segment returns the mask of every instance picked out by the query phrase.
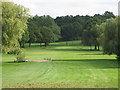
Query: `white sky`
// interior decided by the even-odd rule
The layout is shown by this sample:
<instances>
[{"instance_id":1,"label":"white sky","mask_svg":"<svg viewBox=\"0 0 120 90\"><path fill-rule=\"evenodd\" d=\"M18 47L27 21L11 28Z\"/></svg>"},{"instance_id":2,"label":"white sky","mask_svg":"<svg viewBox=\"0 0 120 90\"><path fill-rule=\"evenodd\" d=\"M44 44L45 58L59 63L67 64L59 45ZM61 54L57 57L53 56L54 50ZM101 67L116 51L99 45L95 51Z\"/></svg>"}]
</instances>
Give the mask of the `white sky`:
<instances>
[{"instance_id":1,"label":"white sky","mask_svg":"<svg viewBox=\"0 0 120 90\"><path fill-rule=\"evenodd\" d=\"M49 15L53 17L54 19L57 16L74 15L90 15L99 14L97 13L102 14L106 11L110 11L114 13L116 16L118 13L118 1L120 0L10 0L13 1L15 3L22 5L30 9L30 14L32 15L36 15L36 14L40 16L43 15Z\"/></svg>"}]
</instances>

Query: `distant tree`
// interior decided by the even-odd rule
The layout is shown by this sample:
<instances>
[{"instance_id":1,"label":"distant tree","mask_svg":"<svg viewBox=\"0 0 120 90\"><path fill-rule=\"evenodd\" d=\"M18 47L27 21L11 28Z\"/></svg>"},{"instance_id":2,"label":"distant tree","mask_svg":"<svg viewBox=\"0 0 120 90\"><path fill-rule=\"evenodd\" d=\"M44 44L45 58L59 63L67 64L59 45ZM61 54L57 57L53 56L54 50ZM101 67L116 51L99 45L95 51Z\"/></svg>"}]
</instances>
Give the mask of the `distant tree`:
<instances>
[{"instance_id":1,"label":"distant tree","mask_svg":"<svg viewBox=\"0 0 120 90\"><path fill-rule=\"evenodd\" d=\"M119 44L120 46L119 42L120 38L119 36L120 34L119 30L120 24L120 17L118 17L114 19L112 18L113 19L109 19L104 23L105 24L100 26L105 28L102 29L104 29L103 36L103 46L102 44L104 52L110 55L111 54L113 53L117 55L118 60L120 60L120 49Z\"/></svg>"},{"instance_id":2,"label":"distant tree","mask_svg":"<svg viewBox=\"0 0 120 90\"><path fill-rule=\"evenodd\" d=\"M28 43L29 41L29 47L32 45L30 44L34 42L38 39L37 38L35 34L35 32L37 28L37 26L36 26L34 18L29 18L28 21L28 26L29 38Z\"/></svg>"},{"instance_id":3,"label":"distant tree","mask_svg":"<svg viewBox=\"0 0 120 90\"><path fill-rule=\"evenodd\" d=\"M93 45L95 46L94 50L100 50L99 46L100 44L100 37L104 38L103 37L103 33L102 35L103 31L102 29L104 28L99 26L100 24L105 22L106 20L106 19L110 18L114 18L114 14L111 12L106 11L103 15L97 14L96 14L92 17L91 17L86 21L87 23L85 29L84 31L83 29L82 41L84 45ZM102 25L104 26L103 23ZM87 34L88 36L86 36ZM89 31L86 31L87 30ZM89 35L88 34L89 32ZM89 44L88 43L89 41Z\"/></svg>"},{"instance_id":4,"label":"distant tree","mask_svg":"<svg viewBox=\"0 0 120 90\"><path fill-rule=\"evenodd\" d=\"M83 29L80 23L76 22L68 24L67 24L63 26L62 33L64 39L67 40L80 40L81 38Z\"/></svg>"},{"instance_id":5,"label":"distant tree","mask_svg":"<svg viewBox=\"0 0 120 90\"><path fill-rule=\"evenodd\" d=\"M30 47L30 44L34 42L41 43L45 43L45 46L49 45L50 41L51 42L57 41L60 37L61 32L59 26L55 23L54 19L53 19L49 16L36 16L38 15L35 16L29 20L28 26L29 30L29 37L30 35L29 44Z\"/></svg>"},{"instance_id":6,"label":"distant tree","mask_svg":"<svg viewBox=\"0 0 120 90\"><path fill-rule=\"evenodd\" d=\"M99 52L100 48L99 47L101 43L100 44L101 40L100 42L100 36L102 35L103 31L101 28L102 27L98 24L97 24L91 28L91 34L92 32L91 37L93 37L92 40L93 38L92 42L93 40L92 44L95 46L94 50L98 50Z\"/></svg>"},{"instance_id":7,"label":"distant tree","mask_svg":"<svg viewBox=\"0 0 120 90\"><path fill-rule=\"evenodd\" d=\"M41 20L39 21L40 25L40 29L39 29L41 33L42 36L41 39L42 42L45 43L45 46L49 45L49 43L54 42L58 40L59 40L61 33L61 31L58 25L55 23L54 19L53 19L49 16L42 16L41 18L40 16Z\"/></svg>"},{"instance_id":8,"label":"distant tree","mask_svg":"<svg viewBox=\"0 0 120 90\"><path fill-rule=\"evenodd\" d=\"M85 45L89 45L91 47L93 45L95 45L95 50L97 50L96 46L97 48L97 39L96 41L97 35L97 31L93 28L97 22L96 20L95 22L93 17L89 17L88 21L87 19L87 24L84 26L86 26L84 32L83 30L82 39L82 43Z\"/></svg>"},{"instance_id":9,"label":"distant tree","mask_svg":"<svg viewBox=\"0 0 120 90\"><path fill-rule=\"evenodd\" d=\"M71 40L75 40L79 38L80 41L83 35L81 34L85 31L84 35L86 32L86 30L90 30L95 28L93 27L97 24L100 24L106 21L106 19L113 18L115 18L114 14L112 12L106 11L103 15L97 14L96 14L93 16L85 15L87 16L82 16L78 15L74 16L67 16L69 15L65 16L57 17L55 20L56 23L60 26L61 30L61 36L62 36L61 40L64 41ZM96 35L97 35L97 31L96 30L92 30L91 32L95 32L96 34L90 34L94 36L90 36L93 37L95 36L97 39ZM96 40L94 40L93 43L91 42L93 44L93 46ZM84 40L83 42L85 42Z\"/></svg>"},{"instance_id":10,"label":"distant tree","mask_svg":"<svg viewBox=\"0 0 120 90\"><path fill-rule=\"evenodd\" d=\"M106 18L104 19L115 18L115 14L114 16L113 12L106 11L103 15L103 17L104 17Z\"/></svg>"},{"instance_id":11,"label":"distant tree","mask_svg":"<svg viewBox=\"0 0 120 90\"><path fill-rule=\"evenodd\" d=\"M97 40L97 34L95 30L84 30L83 34L82 35L82 41L83 45L85 45L90 46L90 50L92 50L91 47L92 46L94 45L95 46L94 50L100 50L99 49L99 44ZM97 48L98 45L98 49Z\"/></svg>"},{"instance_id":12,"label":"distant tree","mask_svg":"<svg viewBox=\"0 0 120 90\"><path fill-rule=\"evenodd\" d=\"M104 33L104 41L103 46L104 52L111 54L115 51L115 46L117 37L116 39L117 32L116 34L117 26L117 21L116 23L115 19L110 19L106 21L106 23Z\"/></svg>"},{"instance_id":13,"label":"distant tree","mask_svg":"<svg viewBox=\"0 0 120 90\"><path fill-rule=\"evenodd\" d=\"M91 38L92 38L91 35L92 34L90 30L84 30L84 31L82 35L82 42L84 45L88 45L92 46L92 44L91 41L92 43Z\"/></svg>"},{"instance_id":14,"label":"distant tree","mask_svg":"<svg viewBox=\"0 0 120 90\"><path fill-rule=\"evenodd\" d=\"M66 24L61 27L62 40L66 41L69 40L73 40L74 36L73 32L74 28L73 30L73 24L69 23L71 24Z\"/></svg>"},{"instance_id":15,"label":"distant tree","mask_svg":"<svg viewBox=\"0 0 120 90\"><path fill-rule=\"evenodd\" d=\"M28 11L29 11L28 9L23 7L23 6L15 4L12 2L2 2L2 38L3 52L8 53L13 52L15 49L20 47L19 42L20 41L21 41L23 34L26 32L27 28L27 20L29 16Z\"/></svg>"},{"instance_id":16,"label":"distant tree","mask_svg":"<svg viewBox=\"0 0 120 90\"><path fill-rule=\"evenodd\" d=\"M72 40L79 40L80 39L82 35L83 27L81 23L83 23L80 21L82 21L79 15L75 17L71 16L67 16L69 15L62 17L57 17L55 20L55 22L59 25L61 29L61 33L62 39L63 41Z\"/></svg>"},{"instance_id":17,"label":"distant tree","mask_svg":"<svg viewBox=\"0 0 120 90\"><path fill-rule=\"evenodd\" d=\"M22 37L22 39L18 42L20 43L20 47L24 48L25 46L23 45L29 41L29 33L30 32L26 31L25 32Z\"/></svg>"},{"instance_id":18,"label":"distant tree","mask_svg":"<svg viewBox=\"0 0 120 90\"><path fill-rule=\"evenodd\" d=\"M51 29L51 28L43 26L43 27L40 28L42 36L42 42L45 43L45 46L48 46L50 42L54 42L56 38L54 34Z\"/></svg>"}]
</instances>

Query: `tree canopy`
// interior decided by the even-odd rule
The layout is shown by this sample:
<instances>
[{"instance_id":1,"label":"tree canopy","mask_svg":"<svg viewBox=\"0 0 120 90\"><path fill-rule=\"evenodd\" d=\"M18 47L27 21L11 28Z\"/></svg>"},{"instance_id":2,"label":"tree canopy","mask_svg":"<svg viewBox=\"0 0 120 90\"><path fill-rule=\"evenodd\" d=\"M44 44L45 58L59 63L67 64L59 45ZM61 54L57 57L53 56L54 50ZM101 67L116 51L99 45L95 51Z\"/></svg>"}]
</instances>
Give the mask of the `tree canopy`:
<instances>
[{"instance_id":1,"label":"tree canopy","mask_svg":"<svg viewBox=\"0 0 120 90\"><path fill-rule=\"evenodd\" d=\"M27 29L27 20L29 16L28 12L29 10L29 9L24 7L20 5L15 4L12 2L2 2L2 40L3 52L11 52L15 50L13 49L19 48L19 42L22 38L22 36L25 32Z\"/></svg>"},{"instance_id":2,"label":"tree canopy","mask_svg":"<svg viewBox=\"0 0 120 90\"><path fill-rule=\"evenodd\" d=\"M101 50L99 48L100 41L99 43L100 40L99 35L101 35L101 31L102 32L99 26L100 24L105 22L106 20L111 18L115 18L114 14L112 12L106 11L104 14L100 15L101 14L96 14L93 16L85 15L87 16L82 16L78 15L74 16L67 16L57 17L55 20L56 23L60 26L61 30L61 37L62 35L61 41L76 40L82 40L83 45L87 45L91 46L93 45L96 47L93 49L97 50Z\"/></svg>"},{"instance_id":3,"label":"tree canopy","mask_svg":"<svg viewBox=\"0 0 120 90\"><path fill-rule=\"evenodd\" d=\"M29 44L35 42L41 43L45 43L45 47L46 46L50 43L58 40L60 37L61 32L59 26L55 23L54 19L53 19L49 16L36 16L38 15L34 16L34 17L29 19L28 22L29 38L30 36L29 43Z\"/></svg>"},{"instance_id":4,"label":"tree canopy","mask_svg":"<svg viewBox=\"0 0 120 90\"><path fill-rule=\"evenodd\" d=\"M100 25L101 29L103 29L103 33L101 39L102 37L103 43L102 41L103 50L104 52L110 55L113 53L117 55L120 60L120 49L119 45L120 45L119 43L120 37L119 38L120 33L119 29L120 25L120 17L116 17L114 20L114 18L110 19L108 19L105 23Z\"/></svg>"}]
</instances>

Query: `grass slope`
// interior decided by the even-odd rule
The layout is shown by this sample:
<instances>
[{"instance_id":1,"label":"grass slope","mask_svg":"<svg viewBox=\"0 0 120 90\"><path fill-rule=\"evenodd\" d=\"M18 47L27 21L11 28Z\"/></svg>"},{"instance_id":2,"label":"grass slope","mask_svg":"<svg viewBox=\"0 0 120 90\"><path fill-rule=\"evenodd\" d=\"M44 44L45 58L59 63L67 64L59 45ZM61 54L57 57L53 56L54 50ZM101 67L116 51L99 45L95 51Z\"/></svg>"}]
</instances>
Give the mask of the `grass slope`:
<instances>
[{"instance_id":1,"label":"grass slope","mask_svg":"<svg viewBox=\"0 0 120 90\"><path fill-rule=\"evenodd\" d=\"M4 55L3 53L3 87L6 88L12 87L35 88L99 88L117 88L118 80L118 64L116 60L115 59L115 55L108 56L110 55L103 55L103 51L89 51L89 47L85 47L81 45L80 41L69 41L66 46L66 42L64 42L52 43L51 46L47 47L40 47L39 44L32 44L32 48L26 47L25 49L26 55L28 59L33 60L41 60L45 58L50 58L54 59L53 61L45 62L37 62L17 63L6 63L9 61L13 61L15 57L14 55Z\"/></svg>"}]
</instances>

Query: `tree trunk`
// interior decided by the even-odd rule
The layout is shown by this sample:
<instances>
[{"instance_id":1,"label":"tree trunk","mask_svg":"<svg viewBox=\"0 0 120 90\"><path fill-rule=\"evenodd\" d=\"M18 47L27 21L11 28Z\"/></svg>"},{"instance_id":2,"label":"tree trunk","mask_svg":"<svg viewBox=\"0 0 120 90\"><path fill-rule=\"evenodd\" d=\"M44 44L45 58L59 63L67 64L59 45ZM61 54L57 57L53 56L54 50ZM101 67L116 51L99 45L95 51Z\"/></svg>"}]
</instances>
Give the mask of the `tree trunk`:
<instances>
[{"instance_id":1,"label":"tree trunk","mask_svg":"<svg viewBox=\"0 0 120 90\"><path fill-rule=\"evenodd\" d=\"M97 45L95 43L95 47L94 49L96 52L97 48Z\"/></svg>"},{"instance_id":2,"label":"tree trunk","mask_svg":"<svg viewBox=\"0 0 120 90\"><path fill-rule=\"evenodd\" d=\"M90 52L92 50L92 46L90 44Z\"/></svg>"},{"instance_id":3,"label":"tree trunk","mask_svg":"<svg viewBox=\"0 0 120 90\"><path fill-rule=\"evenodd\" d=\"M31 43L29 43L29 47L31 47Z\"/></svg>"},{"instance_id":4,"label":"tree trunk","mask_svg":"<svg viewBox=\"0 0 120 90\"><path fill-rule=\"evenodd\" d=\"M25 48L24 43L23 44L23 48Z\"/></svg>"},{"instance_id":5,"label":"tree trunk","mask_svg":"<svg viewBox=\"0 0 120 90\"><path fill-rule=\"evenodd\" d=\"M20 47L22 47L21 42L20 43Z\"/></svg>"},{"instance_id":6,"label":"tree trunk","mask_svg":"<svg viewBox=\"0 0 120 90\"><path fill-rule=\"evenodd\" d=\"M45 42L45 47L49 45L49 43Z\"/></svg>"}]
</instances>

